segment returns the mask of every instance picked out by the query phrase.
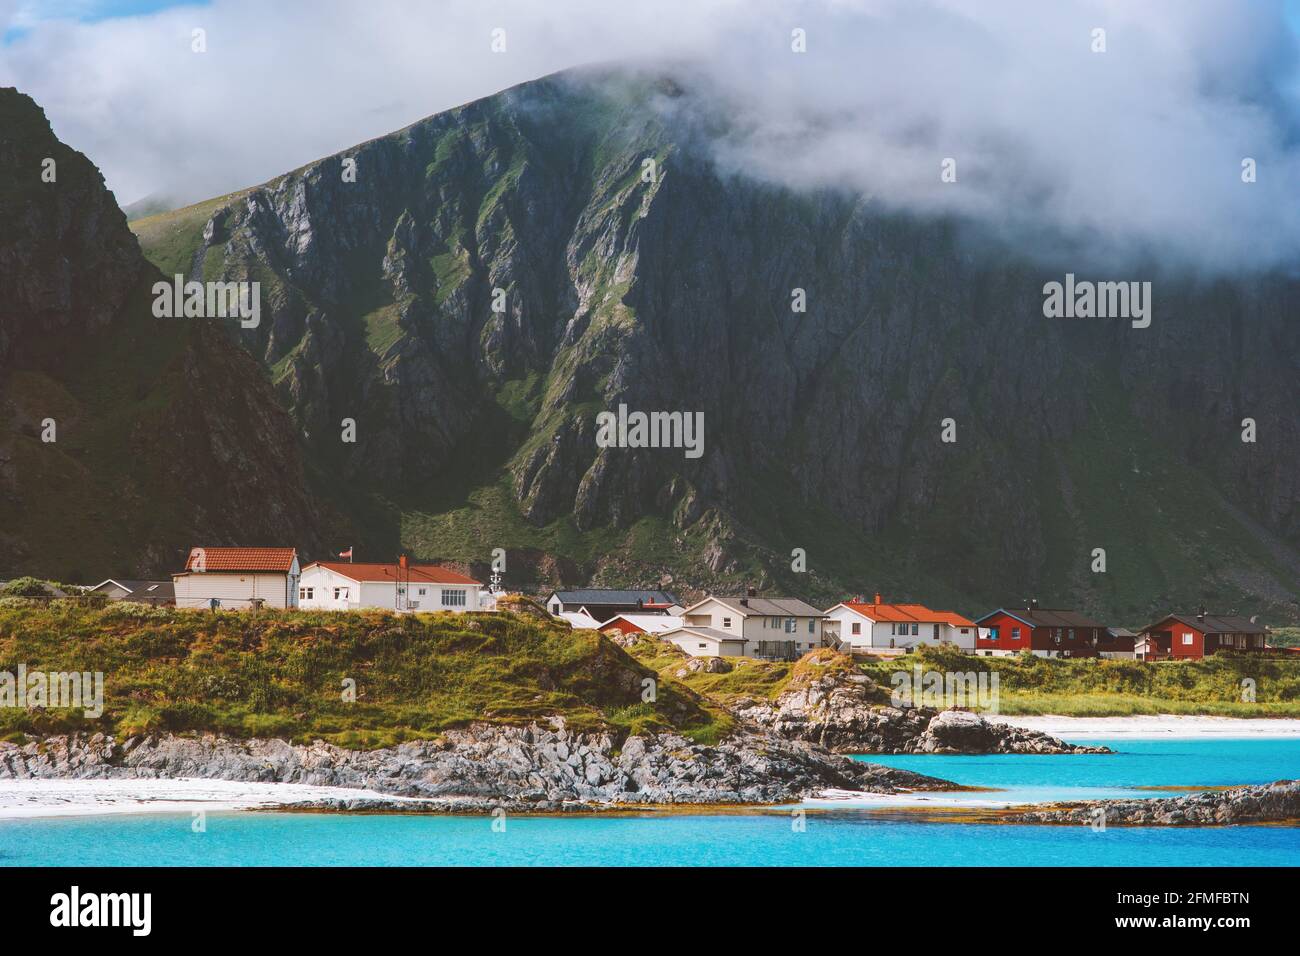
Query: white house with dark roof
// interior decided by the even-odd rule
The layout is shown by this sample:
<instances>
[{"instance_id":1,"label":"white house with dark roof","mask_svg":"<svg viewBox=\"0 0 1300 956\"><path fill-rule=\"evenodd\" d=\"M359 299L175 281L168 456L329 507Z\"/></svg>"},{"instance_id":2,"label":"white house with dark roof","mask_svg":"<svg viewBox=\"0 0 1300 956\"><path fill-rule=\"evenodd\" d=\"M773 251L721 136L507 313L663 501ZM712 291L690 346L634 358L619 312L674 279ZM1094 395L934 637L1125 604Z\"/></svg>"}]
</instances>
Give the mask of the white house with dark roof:
<instances>
[{"instance_id":1,"label":"white house with dark roof","mask_svg":"<svg viewBox=\"0 0 1300 956\"><path fill-rule=\"evenodd\" d=\"M801 600L793 598L764 598L748 595L744 597L707 597L685 609L682 614L682 627L658 635L663 639L675 644L693 656L739 656L793 660L823 645L826 614Z\"/></svg>"},{"instance_id":2,"label":"white house with dark roof","mask_svg":"<svg viewBox=\"0 0 1300 956\"><path fill-rule=\"evenodd\" d=\"M395 563L356 563L335 561L313 562L303 569L299 587L299 605L305 609L330 610L350 610L373 608L401 611L444 611L459 612L479 610L483 605L482 583L455 570L434 564L416 564L403 561Z\"/></svg>"},{"instance_id":3,"label":"white house with dark roof","mask_svg":"<svg viewBox=\"0 0 1300 956\"><path fill-rule=\"evenodd\" d=\"M173 581L162 581L123 579L108 579L85 589L85 593L105 594L109 600L142 603L158 606L174 604L175 593Z\"/></svg>"},{"instance_id":4,"label":"white house with dark roof","mask_svg":"<svg viewBox=\"0 0 1300 956\"><path fill-rule=\"evenodd\" d=\"M622 613L647 613L670 614L680 613L682 608L676 595L668 591L653 589L622 589L587 588L552 591L544 604L551 614L558 616L565 612L585 612L600 622Z\"/></svg>"}]
</instances>

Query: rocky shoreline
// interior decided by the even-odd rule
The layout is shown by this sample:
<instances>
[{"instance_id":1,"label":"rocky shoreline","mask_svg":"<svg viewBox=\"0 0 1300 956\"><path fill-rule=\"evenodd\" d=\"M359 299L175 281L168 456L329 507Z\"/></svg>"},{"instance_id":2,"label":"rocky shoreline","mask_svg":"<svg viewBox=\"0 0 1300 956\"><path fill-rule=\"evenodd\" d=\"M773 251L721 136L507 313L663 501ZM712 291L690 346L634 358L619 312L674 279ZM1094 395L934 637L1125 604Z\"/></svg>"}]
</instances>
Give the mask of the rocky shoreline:
<instances>
[{"instance_id":1,"label":"rocky shoreline","mask_svg":"<svg viewBox=\"0 0 1300 956\"><path fill-rule=\"evenodd\" d=\"M1098 825L1104 815L1106 825L1127 826L1155 825L1162 826L1198 826L1261 823L1300 822L1300 780L1282 780L1271 784L1235 787L1217 791L1205 791L1177 797L1128 800L1089 801L1059 804L1030 811L1021 811L1005 815L1005 821L1020 823Z\"/></svg>"},{"instance_id":2,"label":"rocky shoreline","mask_svg":"<svg viewBox=\"0 0 1300 956\"><path fill-rule=\"evenodd\" d=\"M730 708L740 720L762 731L787 739L807 741L836 753L871 754L931 753L936 754L1112 754L1110 748L1073 745L1044 733L992 721L974 712L931 708L882 706L874 700L879 688L868 676L857 671L828 666L821 669L806 666L775 700L744 699Z\"/></svg>"},{"instance_id":3,"label":"rocky shoreline","mask_svg":"<svg viewBox=\"0 0 1300 956\"><path fill-rule=\"evenodd\" d=\"M120 741L104 734L57 736L24 744L0 743L0 779L191 778L306 784L375 791L401 800L326 800L304 805L321 809L480 812L501 808L518 812L549 812L653 805L774 804L793 802L829 789L876 793L963 789L949 781L836 756L808 743L743 732L715 745L702 745L673 734L634 736L617 743L610 734L575 734L557 717L547 724L512 727L479 724L446 733L439 738L370 751L349 750L319 741L298 746L279 739L242 741L210 734L194 737L143 735Z\"/></svg>"}]
</instances>

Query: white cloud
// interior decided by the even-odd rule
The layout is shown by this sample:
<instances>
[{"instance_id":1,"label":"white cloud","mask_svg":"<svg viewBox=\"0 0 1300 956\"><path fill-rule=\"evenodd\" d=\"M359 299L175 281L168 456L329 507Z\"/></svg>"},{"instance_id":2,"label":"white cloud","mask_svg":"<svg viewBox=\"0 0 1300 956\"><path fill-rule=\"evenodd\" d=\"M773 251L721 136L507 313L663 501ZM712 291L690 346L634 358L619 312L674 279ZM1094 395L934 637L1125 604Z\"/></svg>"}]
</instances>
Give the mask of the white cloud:
<instances>
[{"instance_id":1,"label":"white cloud","mask_svg":"<svg viewBox=\"0 0 1300 956\"><path fill-rule=\"evenodd\" d=\"M435 112L540 75L581 63L666 59L692 61L746 135L721 144L718 155L743 171L795 184L846 186L909 210L970 213L1017 231L1057 229L1129 256L1151 246L1201 264L1242 268L1293 262L1300 243L1300 219L1289 208L1300 165L1296 142L1295 45L1280 0L1235 3L1230 0L825 0L796 5L768 0L658 0L651 4L615 4L600 0L500 0L472 3L217 0L210 6L94 23L42 22L0 51L0 82L28 91L46 108L60 136L98 161L123 202L160 190L195 198L249 185ZM1259 161L1259 182L1242 185L1239 162L1247 155ZM940 184L939 163L948 156L958 159L958 184ZM208 53L191 53L190 34L196 26L207 30ZM506 28L508 53L490 53L490 30ZM791 53L790 30L807 30L808 53ZM1107 29L1107 53L1089 51L1093 27Z\"/></svg>"}]
</instances>

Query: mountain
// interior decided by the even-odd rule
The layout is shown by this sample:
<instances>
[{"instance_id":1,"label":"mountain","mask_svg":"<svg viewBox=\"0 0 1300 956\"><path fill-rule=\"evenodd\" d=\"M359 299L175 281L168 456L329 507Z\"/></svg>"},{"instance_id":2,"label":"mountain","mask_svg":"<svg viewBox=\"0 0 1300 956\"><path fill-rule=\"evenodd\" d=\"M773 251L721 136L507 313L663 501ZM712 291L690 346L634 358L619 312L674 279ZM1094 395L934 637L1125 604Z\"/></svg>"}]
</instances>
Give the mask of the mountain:
<instances>
[{"instance_id":1,"label":"mountain","mask_svg":"<svg viewBox=\"0 0 1300 956\"><path fill-rule=\"evenodd\" d=\"M836 190L796 191L751 177L718 160L729 121L684 79L598 69L548 77L432 117L245 191L131 223L148 258L165 275L261 282L264 309L259 327L235 332L261 366L302 438L309 493L330 516L324 535L386 557L398 550L479 563L507 548L509 583L670 584L684 591L754 585L825 600L868 591L971 611L1029 597L1139 625L1158 609L1203 605L1282 621L1300 618L1300 330L1293 321L1298 286L1283 278L1221 283L1155 271L1153 325L1135 330L1126 321L1044 319L1042 285L1068 271L1019 254L965 223L900 214L881 201ZM702 457L674 449L600 448L595 415L623 404L633 411L701 411L705 427ZM1254 418L1259 441L1242 443L1242 418ZM806 290L806 312L791 310L793 289ZM955 420L956 442L942 442L942 420ZM1095 548L1105 549L1106 573L1092 572ZM355 442L341 441L345 418L355 422Z\"/></svg>"},{"instance_id":2,"label":"mountain","mask_svg":"<svg viewBox=\"0 0 1300 956\"><path fill-rule=\"evenodd\" d=\"M319 515L306 486L295 429L257 363L215 321L153 318L151 288L161 275L144 258L124 216L91 160L58 141L39 106L13 89L0 89L0 285L6 292L0 300L0 578L28 573L81 583L111 576L135 577L178 569L188 548L200 543L291 540L317 544Z\"/></svg>"}]
</instances>

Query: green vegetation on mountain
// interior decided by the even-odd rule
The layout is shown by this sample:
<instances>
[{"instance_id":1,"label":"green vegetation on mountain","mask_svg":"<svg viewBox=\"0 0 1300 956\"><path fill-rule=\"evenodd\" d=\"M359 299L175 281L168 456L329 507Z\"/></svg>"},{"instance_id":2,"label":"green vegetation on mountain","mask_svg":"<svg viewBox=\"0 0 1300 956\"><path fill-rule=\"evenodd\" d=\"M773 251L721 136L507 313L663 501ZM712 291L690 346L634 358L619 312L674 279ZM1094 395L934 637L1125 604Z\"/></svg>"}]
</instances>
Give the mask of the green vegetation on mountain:
<instances>
[{"instance_id":1,"label":"green vegetation on mountain","mask_svg":"<svg viewBox=\"0 0 1300 956\"><path fill-rule=\"evenodd\" d=\"M1134 628L1173 608L1259 615L1271 625L1300 621L1300 513L1297 503L1300 326L1288 320L1297 283L1278 275L1209 287L1155 270L1160 310L1151 329L1042 318L1042 268L970 229L895 213L864 197L830 189L798 191L746 175L725 157L732 130L719 104L665 76L600 69L544 78L427 119L243 191L132 222L149 269L117 212L87 215L108 200L92 164L69 157L57 191L38 183L39 159L58 145L29 100L11 95L0 137L0 213L33 234L0 237L0 262L53 284L77 276L58 315L44 309L54 295L0 306L0 495L0 570L73 579L166 573L193 542L295 544L309 560L333 545L387 560L399 551L484 565L496 547L508 550L507 586L597 583L793 593L820 604L871 591L970 613L1031 597ZM153 318L146 292L154 273L262 283L262 321L255 330ZM680 448L599 448L594 416L625 403L631 410L701 412L704 456L690 460ZM39 422L59 419L60 443L41 443ZM67 221L95 222L92 237L66 232ZM808 312L790 311L793 288L808 293ZM1240 440L1245 417L1257 422L1259 441ZM342 420L356 422L356 443L340 442ZM940 440L944 420L956 422L957 442Z\"/></svg>"},{"instance_id":2,"label":"green vegetation on mountain","mask_svg":"<svg viewBox=\"0 0 1300 956\"><path fill-rule=\"evenodd\" d=\"M518 724L559 714L578 730L607 730L619 734L674 730L701 741L713 741L730 731L730 718L685 687L637 663L602 635L512 613L394 615L383 612L202 612L119 603L98 608L70 600L42 604L10 597L0 600L0 672L16 673L20 662L31 671L104 673L105 712L98 720L70 710L0 708L0 736L100 730L123 736L156 732L220 732L238 737L279 736L301 742L319 738L345 746L370 748L437 736L442 731L476 722ZM653 702L643 700L647 677L657 680Z\"/></svg>"}]
</instances>

